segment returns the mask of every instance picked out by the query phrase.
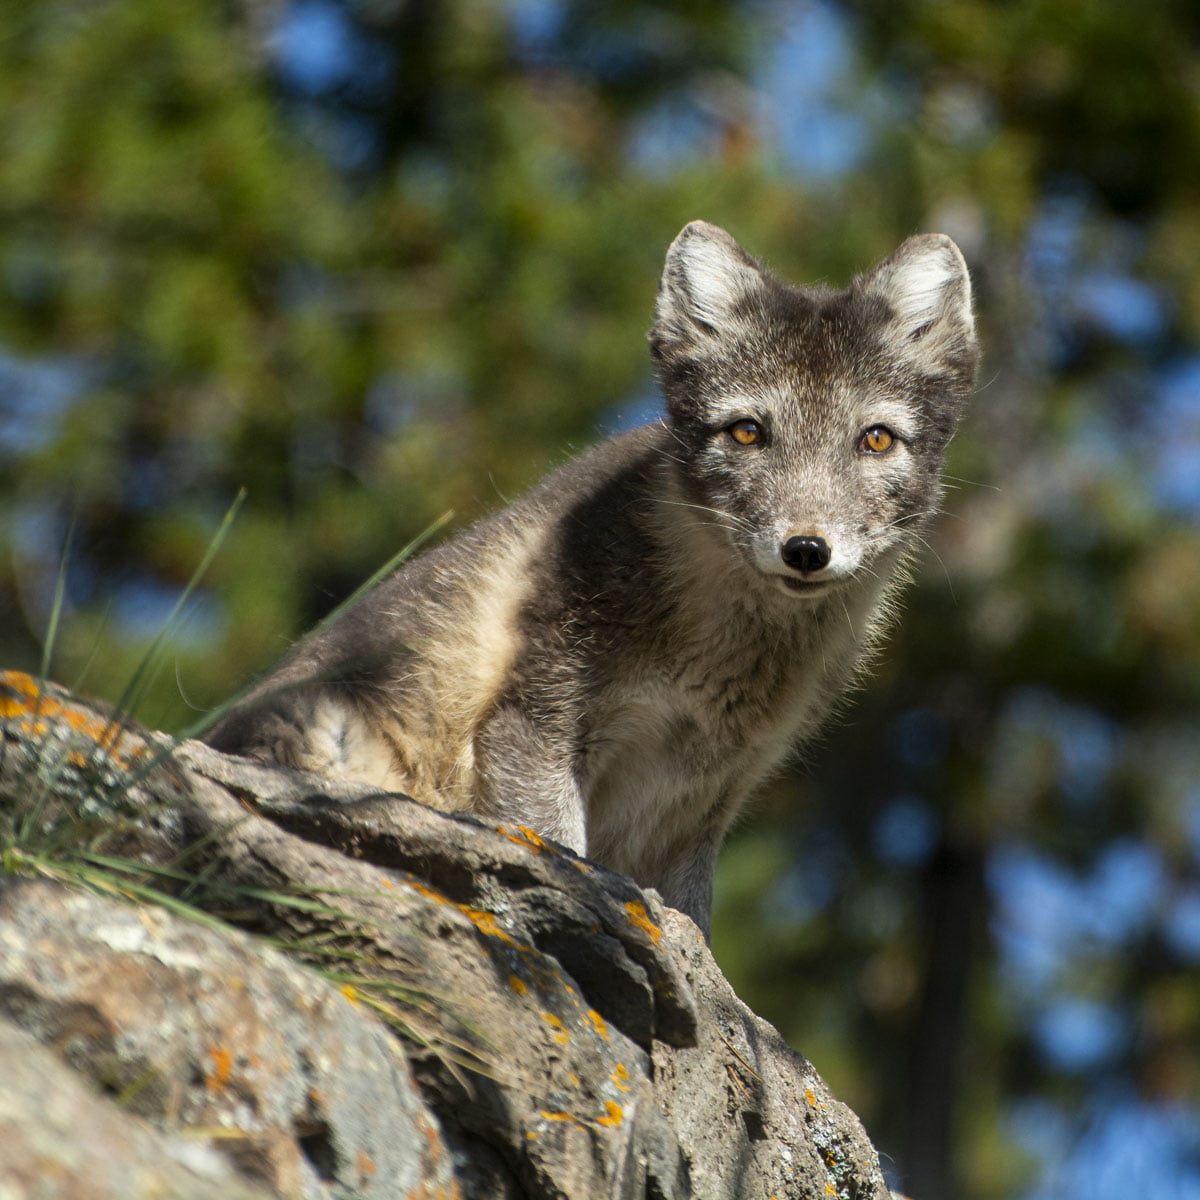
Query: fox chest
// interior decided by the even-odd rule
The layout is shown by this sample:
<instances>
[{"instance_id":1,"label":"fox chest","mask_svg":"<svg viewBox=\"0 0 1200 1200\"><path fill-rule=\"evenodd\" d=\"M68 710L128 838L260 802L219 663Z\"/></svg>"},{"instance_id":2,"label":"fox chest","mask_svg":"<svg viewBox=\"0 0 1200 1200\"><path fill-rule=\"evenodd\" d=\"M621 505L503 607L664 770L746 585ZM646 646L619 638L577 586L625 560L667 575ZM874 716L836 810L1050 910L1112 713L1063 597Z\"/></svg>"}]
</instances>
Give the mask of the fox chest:
<instances>
[{"instance_id":1,"label":"fox chest","mask_svg":"<svg viewBox=\"0 0 1200 1200\"><path fill-rule=\"evenodd\" d=\"M627 857L627 866L664 845L723 832L750 789L785 758L793 744L817 723L823 703L819 682L800 673L775 680L741 677L723 680L711 673L704 677L652 681L611 694L585 718L586 735L579 758L577 774L587 807L589 851L615 863Z\"/></svg>"}]
</instances>

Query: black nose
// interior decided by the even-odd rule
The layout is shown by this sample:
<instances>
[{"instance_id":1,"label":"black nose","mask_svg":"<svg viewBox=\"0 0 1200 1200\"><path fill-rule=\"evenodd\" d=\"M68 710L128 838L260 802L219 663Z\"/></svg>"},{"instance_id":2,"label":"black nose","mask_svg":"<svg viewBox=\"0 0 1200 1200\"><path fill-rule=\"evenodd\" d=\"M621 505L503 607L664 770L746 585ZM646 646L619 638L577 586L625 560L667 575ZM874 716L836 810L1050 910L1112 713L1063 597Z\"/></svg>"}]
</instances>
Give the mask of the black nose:
<instances>
[{"instance_id":1,"label":"black nose","mask_svg":"<svg viewBox=\"0 0 1200 1200\"><path fill-rule=\"evenodd\" d=\"M826 540L818 535L792 536L782 547L782 558L787 565L803 572L815 572L827 566L831 559L832 551Z\"/></svg>"}]
</instances>

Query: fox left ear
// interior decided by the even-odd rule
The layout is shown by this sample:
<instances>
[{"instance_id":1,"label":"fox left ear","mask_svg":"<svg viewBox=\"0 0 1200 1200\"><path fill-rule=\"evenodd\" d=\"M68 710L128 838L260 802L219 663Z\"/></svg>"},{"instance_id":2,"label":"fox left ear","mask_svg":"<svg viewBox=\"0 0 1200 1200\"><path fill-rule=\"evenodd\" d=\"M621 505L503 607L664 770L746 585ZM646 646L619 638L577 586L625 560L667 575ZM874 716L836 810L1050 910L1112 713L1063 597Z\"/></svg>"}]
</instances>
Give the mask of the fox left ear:
<instances>
[{"instance_id":1,"label":"fox left ear","mask_svg":"<svg viewBox=\"0 0 1200 1200\"><path fill-rule=\"evenodd\" d=\"M939 374L946 369L973 372L977 353L969 274L965 261L954 241L944 234L924 234L908 238L892 255L854 283L856 291L881 297L892 311L886 339L896 352L916 361L924 370Z\"/></svg>"},{"instance_id":2,"label":"fox left ear","mask_svg":"<svg viewBox=\"0 0 1200 1200\"><path fill-rule=\"evenodd\" d=\"M693 221L680 232L667 251L650 337L652 350L659 356L672 349L693 349L707 337L724 332L727 325L737 319L736 313L740 300L762 285L762 268L725 230L703 221Z\"/></svg>"}]
</instances>

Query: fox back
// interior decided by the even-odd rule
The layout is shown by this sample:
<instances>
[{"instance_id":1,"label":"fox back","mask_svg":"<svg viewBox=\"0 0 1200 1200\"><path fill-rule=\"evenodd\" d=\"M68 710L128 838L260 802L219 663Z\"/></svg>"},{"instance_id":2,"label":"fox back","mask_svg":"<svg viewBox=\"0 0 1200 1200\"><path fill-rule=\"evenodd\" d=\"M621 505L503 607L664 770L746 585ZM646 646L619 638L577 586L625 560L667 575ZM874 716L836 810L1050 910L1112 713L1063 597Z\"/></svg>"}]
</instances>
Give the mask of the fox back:
<instances>
[{"instance_id":1,"label":"fox back","mask_svg":"<svg viewBox=\"0 0 1200 1200\"><path fill-rule=\"evenodd\" d=\"M821 725L878 643L922 530L938 506L943 455L973 383L977 358L967 269L954 243L940 234L914 237L844 291L794 288L769 273L721 229L694 221L668 250L649 340L666 403L666 419L602 443L551 475L526 497L396 572L296 647L208 737L217 748L376 786L495 823L523 824L652 887L708 930L713 867L720 842L751 790Z\"/></svg>"}]
</instances>

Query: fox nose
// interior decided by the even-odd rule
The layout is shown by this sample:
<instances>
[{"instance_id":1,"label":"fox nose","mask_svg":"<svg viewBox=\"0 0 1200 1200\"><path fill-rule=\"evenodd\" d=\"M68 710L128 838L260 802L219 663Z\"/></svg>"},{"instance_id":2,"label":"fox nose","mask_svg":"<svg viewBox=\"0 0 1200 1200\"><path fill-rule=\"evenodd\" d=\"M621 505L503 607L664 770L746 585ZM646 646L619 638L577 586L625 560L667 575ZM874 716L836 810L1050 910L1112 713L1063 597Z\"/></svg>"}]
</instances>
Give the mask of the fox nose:
<instances>
[{"instance_id":1,"label":"fox nose","mask_svg":"<svg viewBox=\"0 0 1200 1200\"><path fill-rule=\"evenodd\" d=\"M824 538L816 535L800 535L789 538L784 544L781 551L782 558L788 566L806 573L818 571L827 566L832 556L831 548Z\"/></svg>"}]
</instances>

